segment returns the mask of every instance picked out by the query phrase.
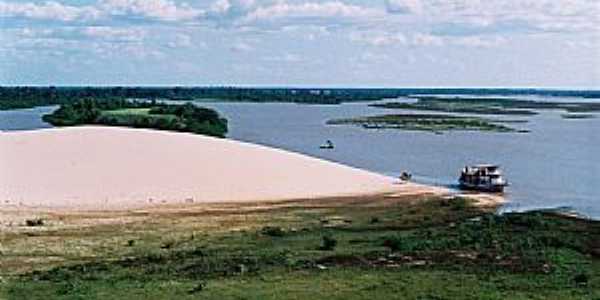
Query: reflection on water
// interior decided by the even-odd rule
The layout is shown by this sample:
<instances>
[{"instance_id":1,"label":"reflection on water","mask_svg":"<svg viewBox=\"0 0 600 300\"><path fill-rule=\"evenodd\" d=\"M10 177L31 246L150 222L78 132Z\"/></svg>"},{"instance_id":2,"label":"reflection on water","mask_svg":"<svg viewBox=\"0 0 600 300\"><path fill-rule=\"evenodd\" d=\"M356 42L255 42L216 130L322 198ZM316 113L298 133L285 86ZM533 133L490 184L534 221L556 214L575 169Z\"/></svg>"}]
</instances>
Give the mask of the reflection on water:
<instances>
[{"instance_id":1,"label":"reflection on water","mask_svg":"<svg viewBox=\"0 0 600 300\"><path fill-rule=\"evenodd\" d=\"M281 148L314 156L389 175L395 176L406 170L413 174L416 181L447 186L455 184L460 169L468 164L483 163L496 163L501 164L511 185L505 192L510 201L504 210L523 210L535 208L570 207L595 218L600 218L600 190L596 187L600 182L600 132L600 118L580 120L565 120L560 117L561 111L546 111L538 115L524 118L531 122L524 124L510 124L515 127L531 129L529 134L515 133L451 132L440 135L430 133L393 130L368 130L351 126L329 126L324 123L329 119L334 118L390 113L395 111L369 107L364 103L345 104L337 106L285 104L221 103L207 103L201 105L217 109L229 119L230 127L229 138ZM8 130L38 128L49 126L39 120L39 115L52 110L48 107L0 113L0 130ZM324 150L318 147L328 139L334 141L335 149Z\"/></svg>"}]
</instances>

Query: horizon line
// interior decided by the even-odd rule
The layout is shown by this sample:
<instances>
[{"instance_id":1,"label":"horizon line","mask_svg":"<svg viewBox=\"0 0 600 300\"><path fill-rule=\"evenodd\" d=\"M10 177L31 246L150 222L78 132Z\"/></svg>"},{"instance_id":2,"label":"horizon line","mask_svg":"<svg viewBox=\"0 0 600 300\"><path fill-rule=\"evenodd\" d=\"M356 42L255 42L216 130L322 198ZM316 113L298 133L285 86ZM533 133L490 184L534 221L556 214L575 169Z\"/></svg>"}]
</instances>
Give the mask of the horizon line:
<instances>
[{"instance_id":1,"label":"horizon line","mask_svg":"<svg viewBox=\"0 0 600 300\"><path fill-rule=\"evenodd\" d=\"M79 84L10 84L6 85L0 84L0 88L21 87L46 87L75 88L113 88L117 87L130 88L140 87L149 88L244 88L267 89L427 89L431 90L440 89L445 89L496 90L500 89L515 90L544 90L567 91L600 91L600 87L553 87L531 86L390 86L386 85L382 86L364 85L280 85L276 84L270 85L254 84L233 84L229 85L219 84L210 85L174 84L91 84L89 85Z\"/></svg>"}]
</instances>

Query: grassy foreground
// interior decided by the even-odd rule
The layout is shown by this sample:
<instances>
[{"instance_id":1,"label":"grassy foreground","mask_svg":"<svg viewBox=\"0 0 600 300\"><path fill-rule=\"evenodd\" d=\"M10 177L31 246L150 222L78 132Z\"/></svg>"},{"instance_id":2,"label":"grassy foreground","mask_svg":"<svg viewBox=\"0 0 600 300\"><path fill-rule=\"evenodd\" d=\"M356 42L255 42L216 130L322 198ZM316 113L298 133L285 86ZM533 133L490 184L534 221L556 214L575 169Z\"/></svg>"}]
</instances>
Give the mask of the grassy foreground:
<instances>
[{"instance_id":1,"label":"grassy foreground","mask_svg":"<svg viewBox=\"0 0 600 300\"><path fill-rule=\"evenodd\" d=\"M522 214L493 215L490 208L476 207L469 201L461 198L391 197L379 196L270 203L201 205L190 207L117 213L50 214L37 216L45 221L13 226L0 232L0 299L342 299L600 299L600 224L541 212Z\"/></svg>"}]
</instances>

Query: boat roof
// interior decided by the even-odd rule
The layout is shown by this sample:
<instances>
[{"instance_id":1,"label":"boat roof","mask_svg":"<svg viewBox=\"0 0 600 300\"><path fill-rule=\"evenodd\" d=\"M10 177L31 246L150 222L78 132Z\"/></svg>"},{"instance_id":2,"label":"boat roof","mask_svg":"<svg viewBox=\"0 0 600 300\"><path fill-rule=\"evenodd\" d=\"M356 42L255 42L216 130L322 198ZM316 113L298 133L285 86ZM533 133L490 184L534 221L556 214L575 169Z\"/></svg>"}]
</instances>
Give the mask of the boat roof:
<instances>
[{"instance_id":1,"label":"boat roof","mask_svg":"<svg viewBox=\"0 0 600 300\"><path fill-rule=\"evenodd\" d=\"M500 166L496 164L477 164L469 167L480 168L499 168Z\"/></svg>"}]
</instances>

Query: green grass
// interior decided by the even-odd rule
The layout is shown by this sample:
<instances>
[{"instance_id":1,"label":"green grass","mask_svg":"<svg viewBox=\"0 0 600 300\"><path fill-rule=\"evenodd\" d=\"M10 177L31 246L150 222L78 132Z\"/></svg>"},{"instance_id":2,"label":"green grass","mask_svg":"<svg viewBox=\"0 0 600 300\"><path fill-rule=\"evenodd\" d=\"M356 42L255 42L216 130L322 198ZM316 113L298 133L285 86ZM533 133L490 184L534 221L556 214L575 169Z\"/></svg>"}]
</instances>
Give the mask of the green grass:
<instances>
[{"instance_id":1,"label":"green grass","mask_svg":"<svg viewBox=\"0 0 600 300\"><path fill-rule=\"evenodd\" d=\"M220 209L214 222L221 231L198 232L195 223L212 217L205 214L198 215L188 212L184 215L154 216L149 223L123 225L119 231L104 231L102 239L127 233L127 237L117 241L120 246L103 256L85 258L86 262L68 262L56 267L37 270L6 279L0 286L0 298L15 299L196 299L394 299L400 297L404 299L600 299L600 287L600 225L596 222L572 219L549 213L529 213L498 216L471 205L470 201L462 198L388 203L389 199L374 198L359 202L345 201L317 204L311 202L243 212L246 221L254 226L236 230L232 218L239 218L239 209L229 214ZM158 229L178 233L158 240L150 234ZM336 240L334 247L323 247L324 237ZM126 243L133 236L136 241L133 245ZM98 234L93 227L89 235Z\"/></svg>"},{"instance_id":2,"label":"green grass","mask_svg":"<svg viewBox=\"0 0 600 300\"><path fill-rule=\"evenodd\" d=\"M125 108L127 109L107 110L106 110L102 112L103 114L118 115L149 115L151 108Z\"/></svg>"},{"instance_id":3,"label":"green grass","mask_svg":"<svg viewBox=\"0 0 600 300\"><path fill-rule=\"evenodd\" d=\"M177 116L170 114L150 114L151 108L126 108L128 109L109 110L105 110L101 112L101 117L107 118L111 117L115 119L117 123L121 123L126 124L132 122L129 120L135 119L148 118L154 120L161 119L168 122L177 120Z\"/></svg>"},{"instance_id":4,"label":"green grass","mask_svg":"<svg viewBox=\"0 0 600 300\"><path fill-rule=\"evenodd\" d=\"M208 281L187 279L119 280L96 280L74 281L62 284L58 288L51 284L41 283L31 286L25 285L18 287L24 292L14 298L29 299L189 299L357 299L455 299L597 299L600 295L596 287L578 287L569 282L549 280L546 275L537 274L517 275L500 272L489 276L483 276L473 273L404 267L393 269L374 269L351 267L342 267L333 270L297 271L275 270L259 276L251 275L239 275L217 280ZM597 279L593 284L598 285Z\"/></svg>"}]
</instances>

